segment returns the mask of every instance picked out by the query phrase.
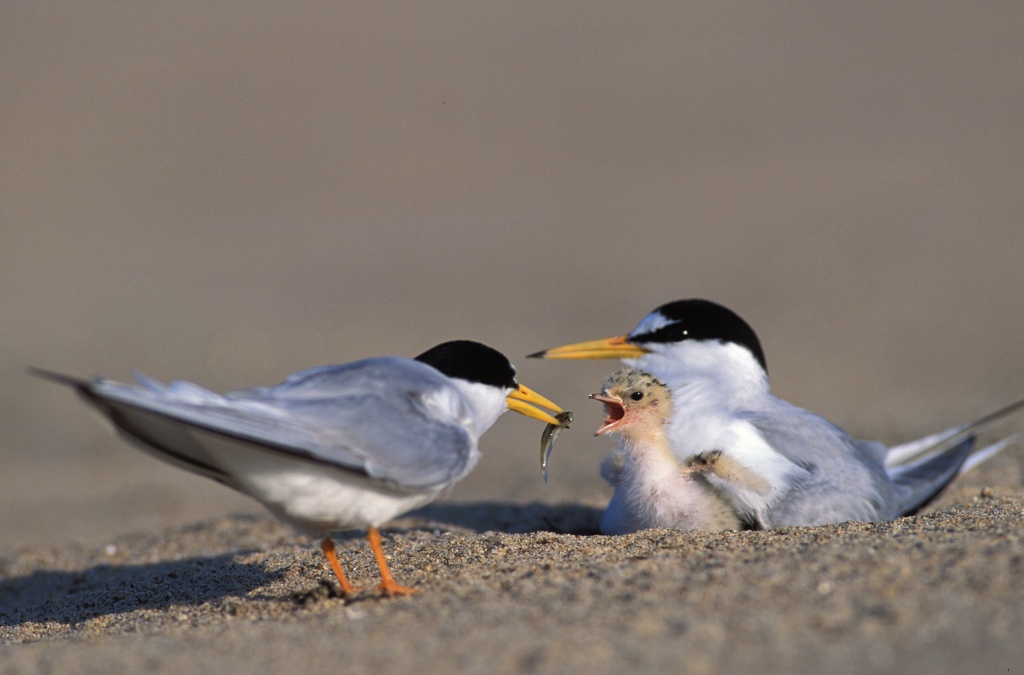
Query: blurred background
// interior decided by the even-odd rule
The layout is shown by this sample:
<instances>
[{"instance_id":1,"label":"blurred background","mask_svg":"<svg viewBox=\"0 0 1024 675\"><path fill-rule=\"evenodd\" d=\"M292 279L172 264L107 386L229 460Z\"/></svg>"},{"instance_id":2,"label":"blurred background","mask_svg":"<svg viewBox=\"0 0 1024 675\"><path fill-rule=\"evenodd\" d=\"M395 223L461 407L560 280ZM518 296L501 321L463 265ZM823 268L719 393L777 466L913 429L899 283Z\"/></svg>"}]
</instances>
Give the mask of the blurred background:
<instances>
[{"instance_id":1,"label":"blurred background","mask_svg":"<svg viewBox=\"0 0 1024 675\"><path fill-rule=\"evenodd\" d=\"M134 368L161 379L189 379L219 390L274 383L299 368L387 353L412 356L445 339L468 337L494 345L515 360L522 381L578 414L551 457L550 485L543 486L537 459L542 424L510 414L484 438L482 464L448 499L603 503L609 493L596 472L610 442L590 436L602 414L586 397L616 365L611 362L539 362L522 357L543 347L626 332L663 301L700 296L726 303L752 323L765 347L776 393L825 415L860 436L898 442L972 417L1024 395L1024 314L1024 7L1018 2L951 3L265 2L43 2L3 4L0 16L0 550L58 541L86 541L260 507L216 484L156 462L108 434L69 391L26 376L26 365L127 379ZM989 468L996 485L1020 486L1024 449L1018 444Z\"/></svg>"}]
</instances>

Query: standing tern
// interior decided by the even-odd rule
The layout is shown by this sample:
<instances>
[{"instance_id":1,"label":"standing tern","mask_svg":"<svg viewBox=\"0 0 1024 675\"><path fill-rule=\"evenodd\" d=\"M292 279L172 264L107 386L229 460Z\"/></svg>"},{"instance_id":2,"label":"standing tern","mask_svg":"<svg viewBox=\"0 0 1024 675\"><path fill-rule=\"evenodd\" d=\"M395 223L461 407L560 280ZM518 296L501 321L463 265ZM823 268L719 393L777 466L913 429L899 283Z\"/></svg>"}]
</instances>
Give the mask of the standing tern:
<instances>
[{"instance_id":1,"label":"standing tern","mask_svg":"<svg viewBox=\"0 0 1024 675\"><path fill-rule=\"evenodd\" d=\"M149 453L176 466L216 480L261 502L271 513L301 530L323 536L321 546L346 596L356 591L339 564L330 532L350 528L368 528L368 538L381 573L380 592L391 596L416 592L394 581L384 555L379 528L399 515L429 503L467 475L479 460L478 440L507 409L551 424L559 421L534 405L562 412L557 405L516 381L514 366L500 352L474 341L454 341L441 344L412 359L384 355L341 365L328 365L297 372L276 386L251 388L220 395L188 382L160 383L137 373L138 387L97 377L87 381L33 368L33 374L71 386L111 422L118 433Z\"/></svg>"},{"instance_id":2,"label":"standing tern","mask_svg":"<svg viewBox=\"0 0 1024 675\"><path fill-rule=\"evenodd\" d=\"M811 525L852 520L867 521L888 520L917 511L937 494L954 476L1004 448L1014 436L970 455L977 429L1024 406L1021 400L982 418L890 449L877 442L851 439L843 430L819 416L770 394L765 356L755 332L742 318L727 308L707 300L691 299L666 303L648 314L629 334L562 346L529 355L536 358L585 359L620 358L626 365L646 371L669 387L674 409L665 430L673 453L686 465L713 451L740 474L709 472L704 475L749 527L767 528L791 525Z\"/></svg>"}]
</instances>

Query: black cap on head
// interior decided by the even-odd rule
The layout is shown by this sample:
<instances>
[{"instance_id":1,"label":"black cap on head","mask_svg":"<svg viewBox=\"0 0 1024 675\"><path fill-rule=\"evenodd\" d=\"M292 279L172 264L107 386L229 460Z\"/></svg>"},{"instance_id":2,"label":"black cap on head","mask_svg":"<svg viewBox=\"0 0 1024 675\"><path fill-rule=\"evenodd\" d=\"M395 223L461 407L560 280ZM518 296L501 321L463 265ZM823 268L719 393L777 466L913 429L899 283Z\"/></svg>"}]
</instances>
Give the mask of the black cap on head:
<instances>
[{"instance_id":1,"label":"black cap on head","mask_svg":"<svg viewBox=\"0 0 1024 675\"><path fill-rule=\"evenodd\" d=\"M515 378L515 369L506 357L497 350L477 342L465 340L457 340L440 344L417 356L416 360L428 364L447 376L498 387L514 389L519 386Z\"/></svg>"},{"instance_id":2,"label":"black cap on head","mask_svg":"<svg viewBox=\"0 0 1024 675\"><path fill-rule=\"evenodd\" d=\"M766 360L758 338L754 331L744 320L731 310L714 302L701 299L689 299L671 302L658 307L654 312L660 313L669 323L653 331L631 336L629 342L642 345L651 342L668 344L688 340L716 340L726 343L733 343L744 347L750 351L767 373Z\"/></svg>"}]
</instances>

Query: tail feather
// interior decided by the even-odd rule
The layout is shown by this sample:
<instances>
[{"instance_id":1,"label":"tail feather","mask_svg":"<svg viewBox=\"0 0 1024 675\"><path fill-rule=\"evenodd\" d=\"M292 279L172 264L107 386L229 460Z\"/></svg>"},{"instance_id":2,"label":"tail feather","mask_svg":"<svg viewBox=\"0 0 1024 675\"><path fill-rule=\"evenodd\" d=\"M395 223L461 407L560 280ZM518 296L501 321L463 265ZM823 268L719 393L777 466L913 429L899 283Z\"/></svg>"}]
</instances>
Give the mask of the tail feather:
<instances>
[{"instance_id":1,"label":"tail feather","mask_svg":"<svg viewBox=\"0 0 1024 675\"><path fill-rule=\"evenodd\" d=\"M187 421L180 421L144 407L115 399L103 394L103 380L90 381L31 366L28 372L38 377L71 387L87 402L96 409L116 433L147 453L178 467L230 485L229 477L205 454L201 444L191 437L190 429ZM147 378L143 385L150 386L153 381Z\"/></svg>"},{"instance_id":2,"label":"tail feather","mask_svg":"<svg viewBox=\"0 0 1024 675\"><path fill-rule=\"evenodd\" d=\"M35 376L72 387L81 393L89 391L90 386L90 382L82 379L56 372L36 367L30 366L28 369L29 373Z\"/></svg>"},{"instance_id":3,"label":"tail feather","mask_svg":"<svg viewBox=\"0 0 1024 675\"><path fill-rule=\"evenodd\" d=\"M1024 398L1002 408L965 424L959 425L931 435L890 448L886 456L886 464L889 468L907 464L922 456L932 456L943 453L959 445L965 438L970 436L983 426L990 424L1024 407Z\"/></svg>"},{"instance_id":4,"label":"tail feather","mask_svg":"<svg viewBox=\"0 0 1024 675\"><path fill-rule=\"evenodd\" d=\"M1016 433L989 445L971 454L960 468L959 474L963 474L981 464L996 455L1008 446L1013 444L1022 438L1022 434Z\"/></svg>"},{"instance_id":5,"label":"tail feather","mask_svg":"<svg viewBox=\"0 0 1024 675\"><path fill-rule=\"evenodd\" d=\"M913 462L890 469L890 474L895 484L901 488L902 496L897 507L901 515L912 514L925 505L959 474L973 447L976 438L971 436L962 440L956 445L938 454L933 454Z\"/></svg>"},{"instance_id":6,"label":"tail feather","mask_svg":"<svg viewBox=\"0 0 1024 675\"><path fill-rule=\"evenodd\" d=\"M229 400L192 383L178 382L165 385L139 374L135 375L143 386L137 387L99 378L89 381L37 368L30 368L32 374L73 388L117 434L149 454L178 467L213 479L239 490L230 466L248 465L253 454L289 455L292 459L315 463L363 477L368 476L368 464L363 456L335 443L333 438L321 439L319 429L310 429L282 418L260 402Z\"/></svg>"}]
</instances>

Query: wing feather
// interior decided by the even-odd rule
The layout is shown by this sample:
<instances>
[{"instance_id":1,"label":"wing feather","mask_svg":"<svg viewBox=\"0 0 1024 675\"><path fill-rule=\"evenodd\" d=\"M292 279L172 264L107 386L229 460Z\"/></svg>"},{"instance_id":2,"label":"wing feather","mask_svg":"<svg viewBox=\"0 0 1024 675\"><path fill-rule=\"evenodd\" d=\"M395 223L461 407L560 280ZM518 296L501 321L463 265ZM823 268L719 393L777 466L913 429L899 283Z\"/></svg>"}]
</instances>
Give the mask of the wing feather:
<instances>
[{"instance_id":1,"label":"wing feather","mask_svg":"<svg viewBox=\"0 0 1024 675\"><path fill-rule=\"evenodd\" d=\"M140 387L98 378L88 382L46 372L36 373L72 386L112 421L119 432L181 467L230 484L231 470L204 450L203 431L238 440L229 446L237 453L258 452L281 453L357 473L400 489L440 488L466 474L476 459L476 441L462 421L468 417L462 398L440 373L420 362L394 357L383 357L337 366L326 366L296 373L275 387L261 387L220 395L191 383L177 382L166 385L139 375Z\"/></svg>"}]
</instances>

